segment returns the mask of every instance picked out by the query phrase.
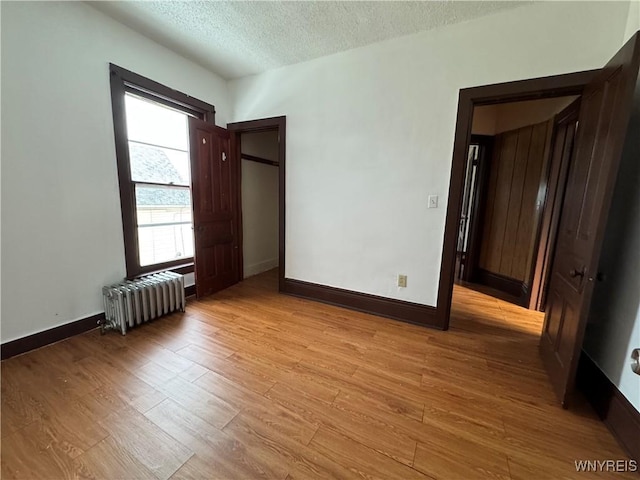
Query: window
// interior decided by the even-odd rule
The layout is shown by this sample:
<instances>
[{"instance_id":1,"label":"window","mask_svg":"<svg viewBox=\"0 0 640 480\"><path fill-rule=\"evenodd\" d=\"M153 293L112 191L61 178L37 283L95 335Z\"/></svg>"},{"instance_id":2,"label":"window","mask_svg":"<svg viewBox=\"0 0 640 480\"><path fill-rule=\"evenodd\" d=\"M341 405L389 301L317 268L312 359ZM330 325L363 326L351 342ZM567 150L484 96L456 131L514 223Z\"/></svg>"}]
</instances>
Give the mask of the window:
<instances>
[{"instance_id":1,"label":"window","mask_svg":"<svg viewBox=\"0 0 640 480\"><path fill-rule=\"evenodd\" d=\"M172 268L184 272L193 271L193 257L194 251L192 213L188 121L189 116L213 122L215 112L212 106L111 64L111 87L115 137L121 200L127 276L131 278L154 271Z\"/></svg>"},{"instance_id":2,"label":"window","mask_svg":"<svg viewBox=\"0 0 640 480\"><path fill-rule=\"evenodd\" d=\"M125 105L128 141L130 173L135 192L139 262L142 267L164 263L180 259L185 260L193 257L193 231L192 227L188 140L188 115L129 93L125 93Z\"/></svg>"}]
</instances>

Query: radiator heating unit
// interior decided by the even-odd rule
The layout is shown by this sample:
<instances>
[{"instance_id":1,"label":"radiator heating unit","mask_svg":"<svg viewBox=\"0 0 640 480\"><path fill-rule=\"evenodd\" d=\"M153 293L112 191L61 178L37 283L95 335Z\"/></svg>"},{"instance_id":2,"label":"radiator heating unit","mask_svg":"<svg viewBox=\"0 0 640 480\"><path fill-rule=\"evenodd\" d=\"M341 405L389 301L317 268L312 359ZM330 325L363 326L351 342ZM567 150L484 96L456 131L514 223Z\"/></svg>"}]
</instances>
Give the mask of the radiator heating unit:
<instances>
[{"instance_id":1,"label":"radiator heating unit","mask_svg":"<svg viewBox=\"0 0 640 480\"><path fill-rule=\"evenodd\" d=\"M131 281L125 281L114 285L102 287L105 313L105 320L100 322L101 333L113 329L118 330L125 336L127 329L169 313L177 311L185 311L186 304L183 275L172 272L163 272L150 275Z\"/></svg>"}]
</instances>

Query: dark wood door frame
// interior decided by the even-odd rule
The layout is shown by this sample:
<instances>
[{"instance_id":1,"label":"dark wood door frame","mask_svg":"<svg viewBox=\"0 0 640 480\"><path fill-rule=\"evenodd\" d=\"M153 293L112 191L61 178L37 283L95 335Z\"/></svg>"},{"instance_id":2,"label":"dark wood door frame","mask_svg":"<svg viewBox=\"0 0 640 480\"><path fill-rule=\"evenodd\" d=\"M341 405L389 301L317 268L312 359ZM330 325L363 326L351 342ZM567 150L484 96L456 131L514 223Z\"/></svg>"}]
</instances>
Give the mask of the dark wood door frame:
<instances>
[{"instance_id":1,"label":"dark wood door frame","mask_svg":"<svg viewBox=\"0 0 640 480\"><path fill-rule=\"evenodd\" d=\"M239 227L240 271L243 276L243 253L241 179L241 147L240 138L243 133L253 133L269 131L277 131L279 140L278 169L279 187L278 198L279 226L278 224L279 237L278 241L279 249L278 279L279 291L283 291L285 276L285 252L286 248L285 235L285 222L286 160L286 116L281 116L226 124L231 136L231 150L238 160L238 200L240 214Z\"/></svg>"},{"instance_id":2,"label":"dark wood door frame","mask_svg":"<svg viewBox=\"0 0 640 480\"><path fill-rule=\"evenodd\" d=\"M458 228L461 211L465 172L470 139L474 107L478 106L572 95L581 95L585 87L600 70L593 70L560 75L468 88L460 90L454 144L445 227L437 304L436 325L444 330L448 329L449 325L455 270L455 263Z\"/></svg>"}]
</instances>

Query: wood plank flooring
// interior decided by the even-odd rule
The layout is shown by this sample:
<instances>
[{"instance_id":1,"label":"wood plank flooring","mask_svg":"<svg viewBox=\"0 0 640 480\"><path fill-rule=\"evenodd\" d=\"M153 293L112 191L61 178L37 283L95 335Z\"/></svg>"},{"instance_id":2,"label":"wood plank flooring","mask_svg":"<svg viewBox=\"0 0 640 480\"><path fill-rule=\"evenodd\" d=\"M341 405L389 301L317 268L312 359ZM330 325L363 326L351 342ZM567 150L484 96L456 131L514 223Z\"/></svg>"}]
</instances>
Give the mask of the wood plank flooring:
<instances>
[{"instance_id":1,"label":"wood plank flooring","mask_svg":"<svg viewBox=\"0 0 640 480\"><path fill-rule=\"evenodd\" d=\"M2 432L1 471L3 479L251 479L255 478L286 479L503 479L632 478L631 474L577 474L574 459L626 459L616 441L585 404L569 411L559 409L539 359L537 345L542 320L539 315L461 287L455 289L451 330L441 332L278 294L276 271L252 278L206 300L190 302L185 313L159 319L123 336L113 332L103 336L93 331L2 362Z\"/></svg>"}]
</instances>

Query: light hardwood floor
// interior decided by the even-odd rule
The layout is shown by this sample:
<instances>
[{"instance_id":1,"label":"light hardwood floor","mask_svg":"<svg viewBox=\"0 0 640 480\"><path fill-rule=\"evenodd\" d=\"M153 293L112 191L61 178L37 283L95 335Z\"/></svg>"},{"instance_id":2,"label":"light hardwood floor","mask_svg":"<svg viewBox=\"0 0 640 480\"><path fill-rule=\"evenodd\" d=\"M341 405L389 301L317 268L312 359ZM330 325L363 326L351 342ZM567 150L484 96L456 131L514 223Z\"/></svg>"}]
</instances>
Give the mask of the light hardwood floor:
<instances>
[{"instance_id":1,"label":"light hardwood floor","mask_svg":"<svg viewBox=\"0 0 640 480\"><path fill-rule=\"evenodd\" d=\"M627 458L604 426L584 404L569 412L558 407L538 356L537 345L541 322L540 316L468 289L456 287L451 330L445 333L278 294L275 271L250 279L204 301L190 301L185 314L177 314L152 322L123 336L113 332L101 337L96 330L2 362L2 478L43 479L75 478L120 479L348 478L413 479L519 479L604 478L595 474L576 473L574 459Z\"/></svg>"}]
</instances>

